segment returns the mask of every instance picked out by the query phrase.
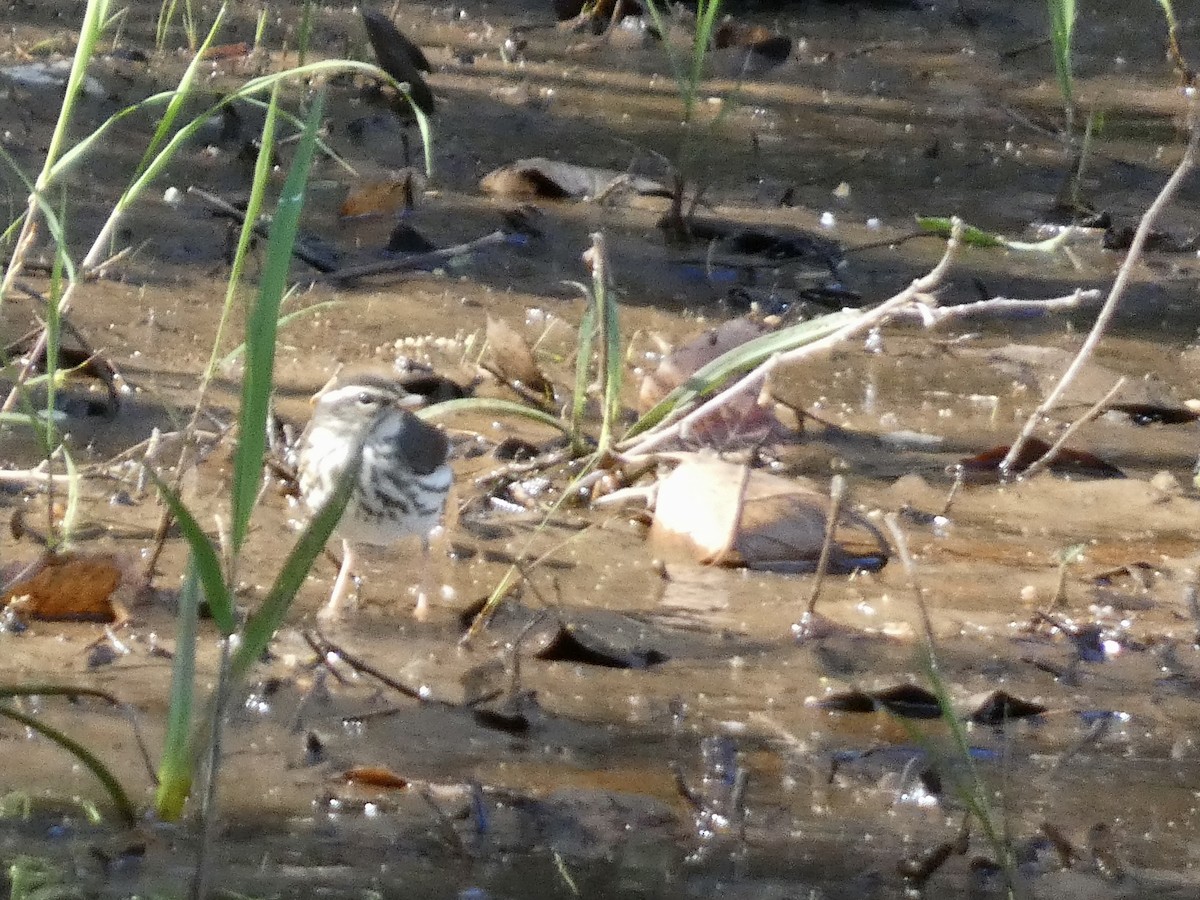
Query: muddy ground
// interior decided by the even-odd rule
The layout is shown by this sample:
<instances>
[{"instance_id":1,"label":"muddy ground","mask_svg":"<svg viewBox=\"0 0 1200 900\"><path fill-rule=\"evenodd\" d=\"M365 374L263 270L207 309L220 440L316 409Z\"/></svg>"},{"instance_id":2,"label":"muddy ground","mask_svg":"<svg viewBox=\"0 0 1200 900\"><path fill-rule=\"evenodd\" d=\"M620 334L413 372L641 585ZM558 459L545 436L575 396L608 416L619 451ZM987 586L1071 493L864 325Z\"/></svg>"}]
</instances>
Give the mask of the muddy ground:
<instances>
[{"instance_id":1,"label":"muddy ground","mask_svg":"<svg viewBox=\"0 0 1200 900\"><path fill-rule=\"evenodd\" d=\"M421 697L403 694L304 641L336 570L320 560L249 696L235 703L225 741L214 884L258 896L899 897L905 864L957 837L968 769L919 696L900 719L850 693L929 684L910 581L900 564L828 580L818 608L831 629L796 640L813 578L660 560L637 509L569 507L539 531L542 512L484 500L496 442L514 434L541 445L554 437L525 424L451 421L460 513L431 558L442 592L427 623L409 615L422 561L414 546L369 555L360 611L326 636ZM1110 411L1071 442L1122 471L1123 479L1049 473L1019 484L967 483L944 511L958 460L1011 441L1080 342L1097 305L1067 314L953 320L932 331L901 322L774 379L774 395L820 420L764 450L774 472L826 485L834 472L847 476L855 509L874 520L898 511L932 620L940 675L964 717L995 690L1045 708L1038 716L968 726L971 759L1036 897L1199 896L1198 618L1186 601L1200 526L1195 423L1161 424ZM664 241L661 196L596 203L539 200L538 236L456 259L437 270L334 286L297 263L298 308L333 301L280 333L278 413L301 425L309 397L343 363L392 368L405 357L464 383L475 379L488 315L523 330L553 381L569 386L582 302L575 287L591 231L605 231L627 339L630 393L662 348L743 313L797 317L886 299L938 260L941 240L908 240L915 214L960 215L981 228L1028 240L1052 214L1072 168L1040 3L794 4L734 11L795 41L785 62L738 82L721 76L705 84L707 216L752 227L810 230L850 251L832 271L823 259L770 260ZM124 571L122 625L38 622L0 634L0 682L68 682L104 688L135 708L151 749L162 738L183 539L171 537L148 592L137 590L160 510L131 467L112 459L188 417L224 296L228 224L192 198L169 205L165 192L195 186L236 201L248 188L260 111L239 105L237 121L215 122L187 147L124 221L113 249L135 250L78 293L72 321L129 383L116 415L77 415L68 422L70 448L87 471L77 548L114 555ZM662 159L678 153L680 106L660 44L626 32L607 41L555 25L551 8L506 2L403 6L395 21L428 52L436 98L434 180L420 182L409 223L439 247L491 233L519 200L484 195L479 179L518 158L543 157L670 180ZM1186 104L1165 61L1157 10L1107 2L1081 12L1077 59L1080 115L1103 113L1080 189L1083 201L1131 225L1182 156ZM195 828L148 824L135 835L87 824L68 799L102 797L91 776L45 740L4 724L2 789L41 799L33 816L0 822L1 854L48 857L87 895L175 894L195 861ZM1186 413L1195 392L1197 184L1187 181L1159 224L1167 240L1142 261L1091 373L1043 432L1052 436L1127 375L1126 401ZM395 218L338 219L347 192L403 168L402 125L356 83L329 84L327 141L357 173L324 158L315 167L303 228L350 261L377 259ZM937 296L946 305L998 296L1039 299L1108 286L1124 255L1091 230L1056 255L964 248ZM152 9L130 6L117 46L91 67L101 89L81 105L76 135L179 77L187 52L154 53ZM153 115L135 114L69 175L63 199L72 253L85 251L153 131ZM125 718L103 707L46 698L21 705L95 748L147 807L154 792ZM0 79L4 148L27 173L38 169L62 91ZM241 598L251 606L271 582L301 515L281 490L268 490L255 520ZM270 4L263 54L213 62L205 103L260 69L294 63L300 5ZM10 4L0 66L23 64L38 41L77 28L81 4ZM978 830L928 881L929 896L999 896L993 849ZM513 641L542 610L610 651L609 663L514 654ZM26 532L0 535L0 562L35 559L46 497L17 478L0 492L0 515L22 519ZM512 561L544 558L471 649L458 648L462 613L491 592ZM369 55L354 10L316 9L312 53ZM211 519L229 476L226 440L185 480L185 497ZM233 422L240 372L235 362L221 371L206 428L219 435ZM12 342L36 324L40 307L19 293L0 306L0 340ZM16 471L40 458L26 430L0 430L0 462ZM345 772L379 766L410 782L407 790L346 783ZM252 40L257 7L235 5L221 42ZM1181 8L1181 46L1200 52L1198 19ZM97 391L80 386L72 413L104 412ZM215 630L205 628L204 683L215 673ZM10 216L23 207L25 190L5 171ZM739 50L714 58L716 75L739 71ZM33 266L25 280L45 292L49 280Z\"/></svg>"}]
</instances>

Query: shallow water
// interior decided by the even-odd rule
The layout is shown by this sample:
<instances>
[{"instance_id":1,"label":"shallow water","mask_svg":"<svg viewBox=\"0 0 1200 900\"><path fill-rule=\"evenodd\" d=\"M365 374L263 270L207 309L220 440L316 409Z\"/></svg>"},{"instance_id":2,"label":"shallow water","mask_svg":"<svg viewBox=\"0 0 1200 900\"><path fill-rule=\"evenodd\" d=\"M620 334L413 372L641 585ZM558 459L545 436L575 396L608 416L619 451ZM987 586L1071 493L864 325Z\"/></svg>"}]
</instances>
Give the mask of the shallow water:
<instances>
[{"instance_id":1,"label":"shallow water","mask_svg":"<svg viewBox=\"0 0 1200 900\"><path fill-rule=\"evenodd\" d=\"M421 561L415 546L369 555L360 612L330 637L424 698L419 702L335 661L327 671L301 636L332 583L333 565L320 560L252 693L230 716L222 781L214 883L243 893L306 896L573 896L590 896L901 897L900 861L954 839L962 817L961 768L939 723L917 722L926 746L887 713L834 712L817 704L835 693L927 682L912 588L900 564L826 582L819 607L833 632L796 643L812 577L659 563L632 511L567 509L539 531L540 516L478 502L496 459L467 452L511 434L546 442L532 426L454 421L460 517L434 551L434 576L448 588L428 624L408 616ZM1033 719L967 729L975 763L1039 897L1196 895L1198 625L1183 599L1199 530L1195 424L1140 427L1113 413L1085 427L1071 443L1123 469L1128 478L1101 482L1046 474L1024 484L964 486L941 521L955 461L1012 439L1065 362L1016 366L1014 344L1075 351L1094 308L1035 319L951 322L932 332L904 323L778 377L773 394L816 417L800 439L771 450L775 471L816 480L843 473L863 514L904 511L902 522L933 623L939 671L964 714L995 689L1048 708ZM901 241L916 214L961 215L979 227L1023 238L1049 212L1069 170L1048 48L1017 51L1043 36L1041 5L971 4L972 27L950 7L811 5L746 13L798 41L789 61L737 87L718 79L705 88L730 108L711 138L709 213L747 225L813 229L854 249L835 274L812 264L762 266L734 297L702 247L671 248L654 225L666 204L540 203L542 239L491 249L438 270L342 288L304 281L297 306L336 301L281 332L279 415L302 423L310 396L341 363L389 366L405 355L463 382L474 378L487 315L523 328L555 382L570 384L578 292L589 233L605 230L634 370L670 344L740 312L747 294L799 315L798 290L832 282L869 304L885 298L936 263L940 241ZM130 212L118 240L138 250L111 279L84 286L72 319L133 386L116 418L76 418L69 428L78 462L95 466L85 484L81 548L115 553L128 572L116 659L94 664L100 625L40 623L0 637L0 681L63 681L106 688L137 710L152 749L163 730L182 539L169 540L150 593L134 593L159 510L109 459L187 417L224 295L226 226L196 202L160 203L168 185L237 196L252 169L237 154L258 119L248 108L237 140L224 140L216 123ZM675 152L680 112L660 49L555 30L549 11L508 3L404 7L397 20L435 62L437 176L409 221L440 246L490 233L511 203L482 195L479 177L520 157L543 156L666 178L654 155ZM1088 201L1132 222L1181 155L1183 106L1147 15L1119 3L1082 13L1078 52L1080 108L1106 112L1082 188ZM1098 365L1055 419L1068 423L1126 374L1132 403L1148 392L1176 404L1195 396L1196 256L1153 252L1137 270ZM130 839L50 803L46 812L0 826L0 854L35 853L61 862L69 880L117 897L173 887L191 870L195 829L152 826ZM965 248L937 296L945 305L997 295L1038 299L1108 285L1121 259L1091 235L1057 257ZM329 140L367 180L402 166L398 126L346 84L331 86ZM137 115L70 182L72 249L85 248L154 123ZM126 721L108 709L46 698L26 706L99 750L145 806L154 793ZM6 724L4 791L99 798L95 782L46 742ZM631 659L652 650L666 661L641 669L522 657L514 680L512 644L542 609ZM392 220L337 221L336 208L355 180L326 160L315 171L304 228L347 254L369 259L391 232ZM83 104L81 129L172 80L186 61L182 55L147 65L103 60L93 69L112 95ZM266 592L298 516L285 497L268 490L251 536L244 602ZM52 125L53 92L13 87L0 94L10 152L31 171ZM458 650L459 613L491 591L513 559L547 559L471 650ZM998 884L976 861L993 853L976 828L967 855L954 855L928 884L930 894L990 896ZM1089 857L1064 870L1043 835L1049 821L1080 851L1109 830L1125 876ZM185 481L185 498L211 512L229 474L223 443ZM350 11L320 9L313 45L321 53L363 43ZM1160 226L1181 239L1197 232L1196 186L1186 183ZM212 399L214 433L233 421L240 371L224 369ZM52 24L31 10L0 49L5 66ZM346 784L345 771L381 765L412 783L405 791ZM35 307L16 297L0 310L4 343L33 326ZM6 487L0 509L42 523L45 498ZM38 453L21 431L2 431L4 463L30 466ZM278 7L266 43L295 42L296 9ZM732 808L723 751L749 774L743 805ZM3 534L2 561L32 559L35 542ZM153 25L130 14L124 41L150 47ZM497 48L510 36L526 41L521 62L504 63ZM214 93L243 75L227 62L213 67ZM239 9L227 39L249 38L254 20ZM464 705L494 689L503 692L484 715ZM936 798L919 777L932 766L944 782ZM673 766L702 804L699 813L680 792ZM201 663L211 679L217 657L209 639ZM1082 549L1060 577L1062 553ZM1043 619L1062 582L1065 600ZM144 842L140 862L120 853ZM372 116L357 138L347 124Z\"/></svg>"}]
</instances>

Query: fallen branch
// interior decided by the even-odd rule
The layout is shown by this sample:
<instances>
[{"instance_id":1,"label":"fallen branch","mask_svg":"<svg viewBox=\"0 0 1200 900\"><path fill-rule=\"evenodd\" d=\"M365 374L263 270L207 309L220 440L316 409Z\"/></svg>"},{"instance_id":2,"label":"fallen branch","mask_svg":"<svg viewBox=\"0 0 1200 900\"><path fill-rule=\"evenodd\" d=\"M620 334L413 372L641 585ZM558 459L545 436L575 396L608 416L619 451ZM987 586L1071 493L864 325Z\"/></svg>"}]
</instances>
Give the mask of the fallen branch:
<instances>
[{"instance_id":1,"label":"fallen branch","mask_svg":"<svg viewBox=\"0 0 1200 900\"><path fill-rule=\"evenodd\" d=\"M1144 245L1157 219L1194 165L1200 140L1200 128L1193 122L1188 143L1179 164L1141 219L1125 259L1120 268L1108 296L1081 348L1056 385L1027 420L1021 432L1000 465L1002 476L1011 475L1013 466L1038 425L1056 405L1090 358L1104 333L1125 291L1134 268L1140 259Z\"/></svg>"},{"instance_id":2,"label":"fallen branch","mask_svg":"<svg viewBox=\"0 0 1200 900\"><path fill-rule=\"evenodd\" d=\"M1069 426L1045 454L1034 462L1020 473L1022 478L1026 479L1031 478L1053 463L1062 449L1080 428L1097 418L1107 410L1108 406L1124 386L1127 379L1121 376L1109 391L1086 412Z\"/></svg>"},{"instance_id":3,"label":"fallen branch","mask_svg":"<svg viewBox=\"0 0 1200 900\"><path fill-rule=\"evenodd\" d=\"M325 274L324 279L341 285L364 277L425 268L444 262L455 257L469 254L489 246L505 243L508 236L502 231L498 230L472 241L443 249L416 254L410 254L392 259L356 266L347 267Z\"/></svg>"},{"instance_id":4,"label":"fallen branch","mask_svg":"<svg viewBox=\"0 0 1200 900\"><path fill-rule=\"evenodd\" d=\"M690 427L744 393L757 392L772 372L780 365L796 363L823 353L850 338L876 327L892 317L899 310L919 299L931 308L935 303L931 292L944 278L959 247L962 224L956 217L944 254L934 268L896 295L862 314L851 322L826 337L786 352L776 354L695 409L673 422L670 417L626 447L619 448L626 458L649 454L669 441L685 434Z\"/></svg>"},{"instance_id":5,"label":"fallen branch","mask_svg":"<svg viewBox=\"0 0 1200 900\"><path fill-rule=\"evenodd\" d=\"M893 321L916 320L927 328L937 327L947 321L983 315L996 316L1019 315L1029 313L1060 312L1077 308L1100 299L1102 293L1097 289L1078 289L1070 295L1040 300L1025 300L1001 297L947 307L935 307L919 302L913 303L911 307L899 310L893 315Z\"/></svg>"},{"instance_id":6,"label":"fallen branch","mask_svg":"<svg viewBox=\"0 0 1200 900\"><path fill-rule=\"evenodd\" d=\"M245 224L245 213L221 198L193 186L188 186L187 193L198 198L218 214L231 219L241 224ZM324 274L334 271L334 265L330 260L319 255L304 246L302 239L297 239L292 248L292 255ZM270 239L270 223L260 219L254 226L255 235L264 239Z\"/></svg>"}]
</instances>

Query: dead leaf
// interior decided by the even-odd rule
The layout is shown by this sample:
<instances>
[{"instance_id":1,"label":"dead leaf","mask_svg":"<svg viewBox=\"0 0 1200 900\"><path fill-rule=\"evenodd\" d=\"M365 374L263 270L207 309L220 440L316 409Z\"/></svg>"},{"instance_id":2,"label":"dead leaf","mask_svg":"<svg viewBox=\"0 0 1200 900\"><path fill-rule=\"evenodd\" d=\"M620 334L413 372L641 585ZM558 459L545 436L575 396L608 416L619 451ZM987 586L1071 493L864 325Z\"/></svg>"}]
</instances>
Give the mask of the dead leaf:
<instances>
[{"instance_id":1,"label":"dead leaf","mask_svg":"<svg viewBox=\"0 0 1200 900\"><path fill-rule=\"evenodd\" d=\"M122 581L123 571L112 555L69 553L60 555L47 554L36 571L10 588L0 600L2 606L19 602L21 611L33 619L112 622L118 617L112 601L112 595Z\"/></svg>"},{"instance_id":2,"label":"dead leaf","mask_svg":"<svg viewBox=\"0 0 1200 900\"><path fill-rule=\"evenodd\" d=\"M663 357L658 367L644 377L639 392L638 407L640 414L647 412L702 368L725 353L769 331L768 326L743 318L728 321L699 335ZM772 410L759 404L758 400L753 394L743 394L691 425L687 437L703 446L726 448L734 443L760 443L766 439L790 436L791 431L782 424Z\"/></svg>"},{"instance_id":3,"label":"dead leaf","mask_svg":"<svg viewBox=\"0 0 1200 900\"><path fill-rule=\"evenodd\" d=\"M684 550L700 563L741 566L778 571L811 571L819 557L824 540L829 500L825 495L800 479L786 478L717 459L697 456L684 462L660 483L650 538L662 548ZM831 548L830 571L847 572L859 568L880 568L888 558L888 545L876 528L859 514L843 509L839 530L847 532Z\"/></svg>"},{"instance_id":4,"label":"dead leaf","mask_svg":"<svg viewBox=\"0 0 1200 900\"><path fill-rule=\"evenodd\" d=\"M1048 708L1043 704L1017 697L1002 690L997 690L989 693L979 700L969 717L971 721L977 724L993 726L1001 726L1012 720L1040 716L1047 712Z\"/></svg>"},{"instance_id":5,"label":"dead leaf","mask_svg":"<svg viewBox=\"0 0 1200 900\"><path fill-rule=\"evenodd\" d=\"M342 773L342 779L349 783L361 786L383 788L397 790L407 788L409 783L406 779L383 766L356 766Z\"/></svg>"},{"instance_id":6,"label":"dead leaf","mask_svg":"<svg viewBox=\"0 0 1200 900\"><path fill-rule=\"evenodd\" d=\"M382 180L366 181L352 189L339 208L338 215L343 218L371 216L394 216L412 208L414 187L412 172L406 172L396 177Z\"/></svg>"},{"instance_id":7,"label":"dead leaf","mask_svg":"<svg viewBox=\"0 0 1200 900\"><path fill-rule=\"evenodd\" d=\"M1098 478L1126 478L1124 472L1115 466L1092 454L1064 447L1058 451L1048 467L1050 471L1059 474ZM999 466L1012 448L1008 445L1001 445L962 460L958 464L967 480L975 483L999 480L1001 474ZM1013 474L1019 474L1045 455L1051 448L1047 442L1037 438L1031 438L1026 441L1012 467Z\"/></svg>"},{"instance_id":8,"label":"dead leaf","mask_svg":"<svg viewBox=\"0 0 1200 900\"><path fill-rule=\"evenodd\" d=\"M489 316L487 320L486 336L493 364L497 372L506 380L542 396L549 396L552 392L552 387L541 371L530 347L524 336L504 320Z\"/></svg>"},{"instance_id":9,"label":"dead leaf","mask_svg":"<svg viewBox=\"0 0 1200 900\"><path fill-rule=\"evenodd\" d=\"M749 25L730 20L719 26L713 37L713 49L737 48L745 50L746 54L740 54L738 58L741 64L755 74L759 74L787 60L792 50L792 42L790 38L771 31L760 25Z\"/></svg>"},{"instance_id":10,"label":"dead leaf","mask_svg":"<svg viewBox=\"0 0 1200 900\"><path fill-rule=\"evenodd\" d=\"M911 719L929 719L938 718L943 714L936 695L920 686L904 683L868 692L856 689L831 695L819 701L817 707L825 710L849 713L873 713L883 709L895 716Z\"/></svg>"},{"instance_id":11,"label":"dead leaf","mask_svg":"<svg viewBox=\"0 0 1200 900\"><path fill-rule=\"evenodd\" d=\"M211 46L205 51L202 58L209 60L224 60L244 58L250 54L252 49L251 45L246 42L235 42L237 43Z\"/></svg>"},{"instance_id":12,"label":"dead leaf","mask_svg":"<svg viewBox=\"0 0 1200 900\"><path fill-rule=\"evenodd\" d=\"M665 187L657 181L620 171L579 165L542 158L530 158L517 161L485 175L480 183L482 190L490 194L512 198L581 199L607 196L617 187L626 187L635 194L646 196L670 196Z\"/></svg>"},{"instance_id":13,"label":"dead leaf","mask_svg":"<svg viewBox=\"0 0 1200 900\"><path fill-rule=\"evenodd\" d=\"M604 643L597 634L589 633L580 634L580 630L560 623L553 632L543 638L544 644L533 653L536 658L547 661L560 661L606 668L643 669L662 663L668 659L667 655L652 648L644 649L624 648Z\"/></svg>"}]
</instances>

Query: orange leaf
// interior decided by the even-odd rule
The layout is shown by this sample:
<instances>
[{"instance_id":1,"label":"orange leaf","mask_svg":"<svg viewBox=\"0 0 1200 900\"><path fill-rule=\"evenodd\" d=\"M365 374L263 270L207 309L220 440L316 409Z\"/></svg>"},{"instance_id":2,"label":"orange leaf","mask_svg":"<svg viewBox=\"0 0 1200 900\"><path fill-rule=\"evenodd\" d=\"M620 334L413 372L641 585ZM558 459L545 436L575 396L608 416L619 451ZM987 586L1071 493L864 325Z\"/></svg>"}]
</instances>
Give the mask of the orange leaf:
<instances>
[{"instance_id":1,"label":"orange leaf","mask_svg":"<svg viewBox=\"0 0 1200 900\"><path fill-rule=\"evenodd\" d=\"M122 571L113 557L100 554L92 555L71 553L60 555L47 554L36 572L10 589L0 601L2 606L21 598L23 611L35 619L111 622L117 618L111 597L122 580Z\"/></svg>"},{"instance_id":2,"label":"orange leaf","mask_svg":"<svg viewBox=\"0 0 1200 900\"><path fill-rule=\"evenodd\" d=\"M342 776L345 781L358 785L391 789L403 789L408 787L408 780L382 766L358 766L345 771Z\"/></svg>"}]
</instances>

